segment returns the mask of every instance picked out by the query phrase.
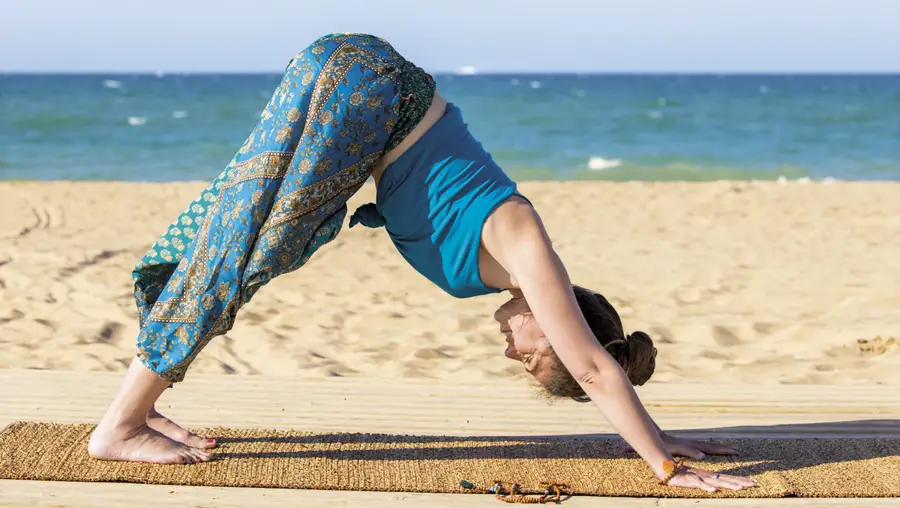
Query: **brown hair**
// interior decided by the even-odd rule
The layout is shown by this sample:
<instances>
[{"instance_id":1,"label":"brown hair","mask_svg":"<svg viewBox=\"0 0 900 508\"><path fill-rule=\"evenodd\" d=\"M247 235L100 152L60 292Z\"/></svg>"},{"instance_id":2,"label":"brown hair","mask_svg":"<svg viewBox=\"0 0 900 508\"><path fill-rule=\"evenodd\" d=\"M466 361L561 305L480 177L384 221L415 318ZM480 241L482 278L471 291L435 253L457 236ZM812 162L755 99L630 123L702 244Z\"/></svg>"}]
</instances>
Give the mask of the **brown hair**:
<instances>
[{"instance_id":1,"label":"brown hair","mask_svg":"<svg viewBox=\"0 0 900 508\"><path fill-rule=\"evenodd\" d=\"M611 304L600 294L578 286L573 286L576 300L588 325L599 342L622 367L633 385L643 385L652 375L655 369L655 360L657 352L652 340L646 333L638 331L626 336L619 316ZM587 402L591 400L554 352L551 357L553 364L553 374L549 382L544 385L546 392L553 397L564 398L568 397L579 402Z\"/></svg>"}]
</instances>

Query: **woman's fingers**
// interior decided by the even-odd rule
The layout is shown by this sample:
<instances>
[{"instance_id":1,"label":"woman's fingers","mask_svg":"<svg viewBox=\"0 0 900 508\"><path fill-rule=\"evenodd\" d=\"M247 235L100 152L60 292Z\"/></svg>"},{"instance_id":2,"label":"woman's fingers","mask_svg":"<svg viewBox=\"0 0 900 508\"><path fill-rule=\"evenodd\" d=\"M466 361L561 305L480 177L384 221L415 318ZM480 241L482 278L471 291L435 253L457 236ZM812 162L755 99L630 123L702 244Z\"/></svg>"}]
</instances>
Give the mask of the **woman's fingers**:
<instances>
[{"instance_id":1,"label":"woman's fingers","mask_svg":"<svg viewBox=\"0 0 900 508\"><path fill-rule=\"evenodd\" d=\"M731 447L709 441L703 441L675 438L670 439L671 445L675 445L685 449L710 455L735 455L739 454L739 451ZM691 456L695 455L687 455Z\"/></svg>"},{"instance_id":2,"label":"woman's fingers","mask_svg":"<svg viewBox=\"0 0 900 508\"><path fill-rule=\"evenodd\" d=\"M705 482L703 478L692 472L687 472L677 475L669 481L669 485L672 486L701 489L710 492L716 492L717 488L715 486Z\"/></svg>"},{"instance_id":3,"label":"woman's fingers","mask_svg":"<svg viewBox=\"0 0 900 508\"><path fill-rule=\"evenodd\" d=\"M705 458L707 454L714 455L734 455L738 453L736 450L718 444L697 442L687 440L676 439L665 442L666 448L672 455L677 456L687 457L695 459L701 459ZM635 451L631 446L625 446L623 452L629 453Z\"/></svg>"},{"instance_id":4,"label":"woman's fingers","mask_svg":"<svg viewBox=\"0 0 900 508\"><path fill-rule=\"evenodd\" d=\"M730 482L740 485L744 487L753 487L757 485L755 480L751 479L753 478L739 476L729 475L720 475L720 479L724 479Z\"/></svg>"},{"instance_id":5,"label":"woman's fingers","mask_svg":"<svg viewBox=\"0 0 900 508\"><path fill-rule=\"evenodd\" d=\"M679 456L688 457L696 459L703 459L706 455L702 450L688 444L679 442L671 444L667 447L672 455Z\"/></svg>"},{"instance_id":6,"label":"woman's fingers","mask_svg":"<svg viewBox=\"0 0 900 508\"><path fill-rule=\"evenodd\" d=\"M670 486L701 489L710 492L716 492L721 489L734 490L740 490L751 487L756 485L755 481L749 478L730 475L717 475L709 471L698 469L688 469L678 474L669 481Z\"/></svg>"},{"instance_id":7,"label":"woman's fingers","mask_svg":"<svg viewBox=\"0 0 900 508\"><path fill-rule=\"evenodd\" d=\"M741 490L744 488L752 487L756 485L755 481L750 478L723 474L719 474L700 469L692 469L691 472L702 478L704 482L715 487L733 490Z\"/></svg>"},{"instance_id":8,"label":"woman's fingers","mask_svg":"<svg viewBox=\"0 0 900 508\"><path fill-rule=\"evenodd\" d=\"M704 453L712 455L737 455L741 452L731 447L713 442L708 442L696 441L692 443Z\"/></svg>"},{"instance_id":9,"label":"woman's fingers","mask_svg":"<svg viewBox=\"0 0 900 508\"><path fill-rule=\"evenodd\" d=\"M729 481L722 477L717 479L713 478L704 479L705 482L714 486L717 488L731 490L741 490L746 487L742 485L735 482Z\"/></svg>"},{"instance_id":10,"label":"woman's fingers","mask_svg":"<svg viewBox=\"0 0 900 508\"><path fill-rule=\"evenodd\" d=\"M678 475L669 482L670 485L691 488L699 488L713 493L718 489L739 490L756 486L756 482L752 478L732 475L719 474L717 478L715 473L701 469L691 468ZM665 443L667 448L672 455L690 457L697 459L701 459L708 455L734 455L739 454L738 450L727 446L712 442L695 441L670 437ZM630 446L626 446L625 451L634 451Z\"/></svg>"}]
</instances>

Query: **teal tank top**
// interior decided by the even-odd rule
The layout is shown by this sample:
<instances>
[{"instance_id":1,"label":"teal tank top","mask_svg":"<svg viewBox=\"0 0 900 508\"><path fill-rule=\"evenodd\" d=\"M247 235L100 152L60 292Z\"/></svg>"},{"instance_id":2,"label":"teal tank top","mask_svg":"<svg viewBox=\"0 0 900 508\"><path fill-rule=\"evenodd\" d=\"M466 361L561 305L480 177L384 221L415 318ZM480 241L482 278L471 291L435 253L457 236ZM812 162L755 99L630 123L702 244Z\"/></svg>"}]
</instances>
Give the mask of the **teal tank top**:
<instances>
[{"instance_id":1,"label":"teal tank top","mask_svg":"<svg viewBox=\"0 0 900 508\"><path fill-rule=\"evenodd\" d=\"M376 203L362 206L351 216L350 227L360 224L369 227L385 227L398 251L414 269L452 296L464 298L499 292L503 289L489 288L482 282L478 265L478 255L484 221L501 204L513 195L519 195L516 185L494 161L491 156L470 133L459 108L449 103L445 114L411 147L384 171L377 187Z\"/></svg>"}]
</instances>

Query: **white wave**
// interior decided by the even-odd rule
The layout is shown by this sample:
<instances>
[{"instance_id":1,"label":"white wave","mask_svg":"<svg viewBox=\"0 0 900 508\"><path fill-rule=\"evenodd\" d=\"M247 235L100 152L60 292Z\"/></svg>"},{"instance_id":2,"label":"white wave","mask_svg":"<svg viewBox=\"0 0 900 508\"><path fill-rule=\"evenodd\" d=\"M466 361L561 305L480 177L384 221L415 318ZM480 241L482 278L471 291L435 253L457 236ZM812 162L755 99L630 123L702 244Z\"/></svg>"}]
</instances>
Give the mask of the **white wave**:
<instances>
[{"instance_id":1,"label":"white wave","mask_svg":"<svg viewBox=\"0 0 900 508\"><path fill-rule=\"evenodd\" d=\"M664 114L660 111L656 110L652 110L648 112L648 117L654 120L662 119L663 115Z\"/></svg>"},{"instance_id":2,"label":"white wave","mask_svg":"<svg viewBox=\"0 0 900 508\"><path fill-rule=\"evenodd\" d=\"M148 119L147 117L141 117L131 116L133 117L129 117L127 121L129 125L135 126L139 126L144 125L147 123Z\"/></svg>"},{"instance_id":3,"label":"white wave","mask_svg":"<svg viewBox=\"0 0 900 508\"><path fill-rule=\"evenodd\" d=\"M623 161L618 159L607 159L600 157L595 156L591 156L588 161L588 169L595 171L601 171L617 167L621 165Z\"/></svg>"},{"instance_id":4,"label":"white wave","mask_svg":"<svg viewBox=\"0 0 900 508\"><path fill-rule=\"evenodd\" d=\"M118 89L122 88L122 82L114 80L109 79L102 81L102 86L113 89Z\"/></svg>"},{"instance_id":5,"label":"white wave","mask_svg":"<svg viewBox=\"0 0 900 508\"><path fill-rule=\"evenodd\" d=\"M177 110L172 113L172 118L177 119L182 119L187 117L188 115L186 111L181 110Z\"/></svg>"},{"instance_id":6,"label":"white wave","mask_svg":"<svg viewBox=\"0 0 900 508\"><path fill-rule=\"evenodd\" d=\"M771 90L765 85L761 85L759 88L759 92L762 94L766 94Z\"/></svg>"},{"instance_id":7,"label":"white wave","mask_svg":"<svg viewBox=\"0 0 900 508\"><path fill-rule=\"evenodd\" d=\"M776 182L780 185L785 185L791 183L795 183L802 186L808 185L812 183L817 183L812 178L808 177L799 177L793 180L792 180L782 175L777 178ZM825 184L832 184L841 180L839 180L832 177L825 177L818 182Z\"/></svg>"},{"instance_id":8,"label":"white wave","mask_svg":"<svg viewBox=\"0 0 900 508\"><path fill-rule=\"evenodd\" d=\"M478 71L476 67L472 66L463 66L457 70L457 74L460 75L474 75L478 73Z\"/></svg>"},{"instance_id":9,"label":"white wave","mask_svg":"<svg viewBox=\"0 0 900 508\"><path fill-rule=\"evenodd\" d=\"M531 88L536 89L542 88L540 87L542 86L540 82L541 81L533 80L535 81L531 81L530 84Z\"/></svg>"},{"instance_id":10,"label":"white wave","mask_svg":"<svg viewBox=\"0 0 900 508\"><path fill-rule=\"evenodd\" d=\"M514 78L512 80L511 78L510 84L513 86L517 86L521 83L520 82L518 79Z\"/></svg>"}]
</instances>

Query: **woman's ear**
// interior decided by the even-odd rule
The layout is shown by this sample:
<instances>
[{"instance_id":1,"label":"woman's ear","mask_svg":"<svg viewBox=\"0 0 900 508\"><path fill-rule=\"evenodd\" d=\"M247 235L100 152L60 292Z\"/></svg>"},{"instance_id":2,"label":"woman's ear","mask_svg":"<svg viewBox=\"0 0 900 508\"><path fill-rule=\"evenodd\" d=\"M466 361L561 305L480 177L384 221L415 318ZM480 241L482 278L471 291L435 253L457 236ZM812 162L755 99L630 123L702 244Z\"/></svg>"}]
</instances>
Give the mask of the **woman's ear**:
<instances>
[{"instance_id":1,"label":"woman's ear","mask_svg":"<svg viewBox=\"0 0 900 508\"><path fill-rule=\"evenodd\" d=\"M552 345L549 340L545 335L539 343L540 350L540 354L545 355L552 354L553 350Z\"/></svg>"}]
</instances>

